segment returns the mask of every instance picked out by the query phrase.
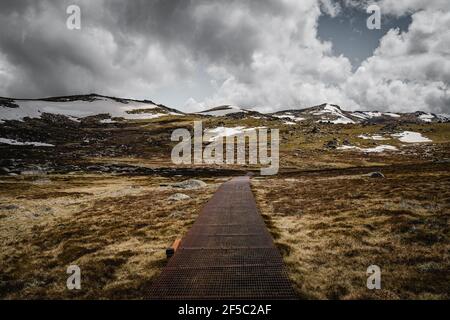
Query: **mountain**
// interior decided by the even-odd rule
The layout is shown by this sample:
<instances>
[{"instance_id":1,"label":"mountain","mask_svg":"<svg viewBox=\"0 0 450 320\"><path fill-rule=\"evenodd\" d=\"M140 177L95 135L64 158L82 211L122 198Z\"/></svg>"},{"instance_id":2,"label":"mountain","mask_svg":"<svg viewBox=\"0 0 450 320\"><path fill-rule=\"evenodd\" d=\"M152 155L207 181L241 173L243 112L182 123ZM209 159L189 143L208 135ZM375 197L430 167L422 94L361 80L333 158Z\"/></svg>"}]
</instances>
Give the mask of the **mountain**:
<instances>
[{"instance_id":1,"label":"mountain","mask_svg":"<svg viewBox=\"0 0 450 320\"><path fill-rule=\"evenodd\" d=\"M201 115L210 116L224 116L232 114L241 113L248 113L248 110L240 108L240 107L228 105L222 105L224 106L220 106L205 110L197 113L197 114Z\"/></svg>"},{"instance_id":2,"label":"mountain","mask_svg":"<svg viewBox=\"0 0 450 320\"><path fill-rule=\"evenodd\" d=\"M94 94L36 99L17 99L0 97L0 123L9 120L16 120L21 121L27 118L40 118L45 114L64 116L70 120L75 121L94 118L102 123L112 123L117 121L126 120L153 119L165 116L184 116L185 113L169 107L146 100L125 99ZM264 113L231 105L223 105L192 114L197 116L212 117L224 117L237 120L250 118L268 120L282 119L286 125L294 125L300 122L310 122L336 124L352 124L363 123L368 124L400 122L427 123L450 122L450 115L428 113L420 111L409 113L401 113L370 111L345 111L339 105L325 103L324 104L303 109L295 109L279 111L274 113Z\"/></svg>"},{"instance_id":3,"label":"mountain","mask_svg":"<svg viewBox=\"0 0 450 320\"><path fill-rule=\"evenodd\" d=\"M192 129L193 120L202 120L204 131L214 135L210 140L262 128L279 128L285 163L303 165L299 161L315 157L319 154L331 152L376 153L391 152L398 156L404 152L424 155L437 153L425 152L427 148L440 148L437 158L447 158L448 125L438 122L449 122L449 116L421 112L401 113L362 111L345 111L338 105L324 104L304 109L286 110L267 114L237 106L223 105L197 113L185 113L148 100L124 99L93 94L73 96L33 99L0 98L0 174L14 175L29 171L38 171L59 173L78 172L140 172L150 173L166 169L170 172L180 170L187 174L185 169L171 167L170 157L174 144L171 140L173 131L180 128ZM329 160L324 158L317 163L323 163ZM211 174L210 167L206 174Z\"/></svg>"},{"instance_id":4,"label":"mountain","mask_svg":"<svg viewBox=\"0 0 450 320\"><path fill-rule=\"evenodd\" d=\"M195 113L197 115L212 117L225 117L233 119L243 119L247 118L262 119L271 119L272 117L267 114L261 113L257 111L246 109L237 106L229 105L223 105Z\"/></svg>"},{"instance_id":5,"label":"mountain","mask_svg":"<svg viewBox=\"0 0 450 320\"><path fill-rule=\"evenodd\" d=\"M167 115L184 115L179 111L153 102L148 100L140 100L126 99L104 96L96 94L90 94L88 95L80 95L39 99L24 99L0 98L0 121L11 120L17 120L21 121L25 118L41 118L43 114L53 114L65 116L74 121L78 121L83 118L101 115L102 121L107 122L122 119L152 119Z\"/></svg>"},{"instance_id":6,"label":"mountain","mask_svg":"<svg viewBox=\"0 0 450 320\"><path fill-rule=\"evenodd\" d=\"M318 106L302 109L295 109L276 112L271 114L274 117L284 119L293 124L302 121L310 121L319 123L342 124L352 124L363 123L368 124L400 122L423 123L450 122L450 115L428 113L419 111L411 113L397 113L389 112L367 111L345 111L340 106L332 104L323 104Z\"/></svg>"}]
</instances>

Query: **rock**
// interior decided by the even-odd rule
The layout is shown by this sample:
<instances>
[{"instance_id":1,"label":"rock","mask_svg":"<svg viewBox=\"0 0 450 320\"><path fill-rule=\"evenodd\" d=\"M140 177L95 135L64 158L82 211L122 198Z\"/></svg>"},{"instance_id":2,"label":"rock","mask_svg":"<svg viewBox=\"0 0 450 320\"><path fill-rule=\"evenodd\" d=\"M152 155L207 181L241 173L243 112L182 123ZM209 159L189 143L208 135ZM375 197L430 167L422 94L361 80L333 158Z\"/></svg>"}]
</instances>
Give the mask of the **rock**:
<instances>
[{"instance_id":1,"label":"rock","mask_svg":"<svg viewBox=\"0 0 450 320\"><path fill-rule=\"evenodd\" d=\"M434 159L433 162L440 164L450 163L450 159Z\"/></svg>"},{"instance_id":2,"label":"rock","mask_svg":"<svg viewBox=\"0 0 450 320\"><path fill-rule=\"evenodd\" d=\"M337 139L332 139L334 140L331 140L325 143L325 148L332 149L336 149L338 145L338 143Z\"/></svg>"},{"instance_id":3,"label":"rock","mask_svg":"<svg viewBox=\"0 0 450 320\"><path fill-rule=\"evenodd\" d=\"M422 272L439 272L441 269L439 264L435 262L426 262L428 263L423 263L418 265L417 268Z\"/></svg>"},{"instance_id":4,"label":"rock","mask_svg":"<svg viewBox=\"0 0 450 320\"><path fill-rule=\"evenodd\" d=\"M187 195L182 193L177 193L172 195L167 199L170 201L179 201L191 199L192 198Z\"/></svg>"},{"instance_id":5,"label":"rock","mask_svg":"<svg viewBox=\"0 0 450 320\"><path fill-rule=\"evenodd\" d=\"M40 170L23 170L25 171L21 171L20 174L23 175L27 176L34 175L46 175L47 173L47 172Z\"/></svg>"},{"instance_id":6,"label":"rock","mask_svg":"<svg viewBox=\"0 0 450 320\"><path fill-rule=\"evenodd\" d=\"M86 169L89 171L102 172L106 172L110 171L110 168L104 166L98 165L91 165L86 167Z\"/></svg>"},{"instance_id":7,"label":"rock","mask_svg":"<svg viewBox=\"0 0 450 320\"><path fill-rule=\"evenodd\" d=\"M0 209L9 210L16 210L20 208L19 206L12 204L8 204L10 205L2 205L1 204Z\"/></svg>"},{"instance_id":8,"label":"rock","mask_svg":"<svg viewBox=\"0 0 450 320\"><path fill-rule=\"evenodd\" d=\"M51 180L49 179L38 179L34 181L33 180L32 184L37 185L43 185L50 184L51 182Z\"/></svg>"},{"instance_id":9,"label":"rock","mask_svg":"<svg viewBox=\"0 0 450 320\"><path fill-rule=\"evenodd\" d=\"M346 146L351 146L351 144L348 139L344 139L343 143L342 144Z\"/></svg>"},{"instance_id":10,"label":"rock","mask_svg":"<svg viewBox=\"0 0 450 320\"><path fill-rule=\"evenodd\" d=\"M367 175L371 178L385 178L385 177L381 172L377 171L378 172L372 172Z\"/></svg>"},{"instance_id":11,"label":"rock","mask_svg":"<svg viewBox=\"0 0 450 320\"><path fill-rule=\"evenodd\" d=\"M185 181L172 184L172 187L184 189L196 189L206 187L207 185L206 183L200 180L192 179L188 179L190 180L185 180Z\"/></svg>"},{"instance_id":12,"label":"rock","mask_svg":"<svg viewBox=\"0 0 450 320\"><path fill-rule=\"evenodd\" d=\"M181 212L173 212L171 213L170 213L168 217L170 218L174 218L177 219L183 217L183 213Z\"/></svg>"},{"instance_id":13,"label":"rock","mask_svg":"<svg viewBox=\"0 0 450 320\"><path fill-rule=\"evenodd\" d=\"M12 159L0 159L0 166L10 167L15 165L15 161Z\"/></svg>"},{"instance_id":14,"label":"rock","mask_svg":"<svg viewBox=\"0 0 450 320\"><path fill-rule=\"evenodd\" d=\"M318 127L314 126L312 130L309 132L313 134L320 133L320 129Z\"/></svg>"}]
</instances>

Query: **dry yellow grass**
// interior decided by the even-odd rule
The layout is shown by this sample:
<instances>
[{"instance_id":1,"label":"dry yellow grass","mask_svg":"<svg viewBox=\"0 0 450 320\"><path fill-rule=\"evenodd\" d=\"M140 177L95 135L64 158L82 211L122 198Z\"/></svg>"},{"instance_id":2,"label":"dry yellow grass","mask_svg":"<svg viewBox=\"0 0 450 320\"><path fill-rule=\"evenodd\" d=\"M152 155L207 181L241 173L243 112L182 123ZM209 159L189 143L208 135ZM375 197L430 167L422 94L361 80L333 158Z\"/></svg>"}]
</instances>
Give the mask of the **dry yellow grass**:
<instances>
[{"instance_id":1,"label":"dry yellow grass","mask_svg":"<svg viewBox=\"0 0 450 320\"><path fill-rule=\"evenodd\" d=\"M192 197L189 201L171 202L166 199L178 191L168 187L161 187L159 183L169 183L175 180L158 177L132 177L81 175L77 176L16 177L2 178L0 196L0 298L6 299L67 298L83 299L87 298L138 299L145 298L147 288L165 263L165 248L186 232L195 219L202 204L210 198L217 186L211 179L207 188L182 192ZM81 268L82 290L69 291L66 287L66 268L74 263Z\"/></svg>"},{"instance_id":2,"label":"dry yellow grass","mask_svg":"<svg viewBox=\"0 0 450 320\"><path fill-rule=\"evenodd\" d=\"M373 179L359 175L342 175L338 172L333 174L309 176L295 176L285 179L254 180L253 186L260 209L284 257L291 278L300 296L309 299L448 299L450 295L449 229L450 201L450 173L445 166L437 166L422 170L420 166L409 170L401 169L388 173L386 179ZM382 271L382 290L368 290L366 286L366 270L369 265L379 265Z\"/></svg>"}]
</instances>

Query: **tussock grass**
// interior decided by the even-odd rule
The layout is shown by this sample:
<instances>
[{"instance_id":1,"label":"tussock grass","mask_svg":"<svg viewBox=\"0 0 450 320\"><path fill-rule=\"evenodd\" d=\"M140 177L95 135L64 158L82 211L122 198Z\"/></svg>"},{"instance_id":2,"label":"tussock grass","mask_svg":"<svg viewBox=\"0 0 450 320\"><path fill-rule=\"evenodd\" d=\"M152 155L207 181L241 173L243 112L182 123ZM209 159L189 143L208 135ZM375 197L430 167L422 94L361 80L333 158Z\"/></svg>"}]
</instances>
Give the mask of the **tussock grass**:
<instances>
[{"instance_id":1,"label":"tussock grass","mask_svg":"<svg viewBox=\"0 0 450 320\"><path fill-rule=\"evenodd\" d=\"M38 186L34 184L39 178L4 178L0 194L0 298L7 299L56 299L140 299L145 298L148 287L166 263L165 248L187 231L195 219L201 206L209 199L217 186L212 179L208 188L182 192L192 197L188 201L170 202L166 199L177 191L167 187L160 187L159 183L168 183L175 179L153 177L83 176L46 176L47 183ZM66 268L74 263L81 268L81 290L68 291L66 287Z\"/></svg>"},{"instance_id":2,"label":"tussock grass","mask_svg":"<svg viewBox=\"0 0 450 320\"><path fill-rule=\"evenodd\" d=\"M450 295L449 255L450 173L437 167L435 171L422 172L418 166L414 172L401 171L388 174L386 179L372 179L360 176L336 176L292 177L285 179L254 180L253 187L260 209L286 262L290 276L300 296L311 299L448 299ZM366 268L374 264L380 266L382 273L382 290L372 290L366 288Z\"/></svg>"}]
</instances>

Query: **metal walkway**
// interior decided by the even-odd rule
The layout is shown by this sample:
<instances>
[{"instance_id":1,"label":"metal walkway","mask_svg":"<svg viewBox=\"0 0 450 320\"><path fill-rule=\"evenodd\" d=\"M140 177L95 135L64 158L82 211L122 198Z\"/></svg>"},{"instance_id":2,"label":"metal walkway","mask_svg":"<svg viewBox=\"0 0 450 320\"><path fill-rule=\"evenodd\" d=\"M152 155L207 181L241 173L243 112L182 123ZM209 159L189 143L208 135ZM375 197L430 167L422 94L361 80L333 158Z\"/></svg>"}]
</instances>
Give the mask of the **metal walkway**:
<instances>
[{"instance_id":1,"label":"metal walkway","mask_svg":"<svg viewBox=\"0 0 450 320\"><path fill-rule=\"evenodd\" d=\"M223 184L204 207L193 226L182 240L179 248L171 258L159 277L151 286L149 294L149 299L297 299L286 273L282 258L275 246L261 216L258 211L250 186L249 177L237 177Z\"/></svg>"}]
</instances>

